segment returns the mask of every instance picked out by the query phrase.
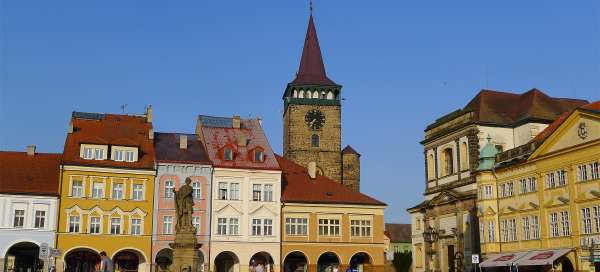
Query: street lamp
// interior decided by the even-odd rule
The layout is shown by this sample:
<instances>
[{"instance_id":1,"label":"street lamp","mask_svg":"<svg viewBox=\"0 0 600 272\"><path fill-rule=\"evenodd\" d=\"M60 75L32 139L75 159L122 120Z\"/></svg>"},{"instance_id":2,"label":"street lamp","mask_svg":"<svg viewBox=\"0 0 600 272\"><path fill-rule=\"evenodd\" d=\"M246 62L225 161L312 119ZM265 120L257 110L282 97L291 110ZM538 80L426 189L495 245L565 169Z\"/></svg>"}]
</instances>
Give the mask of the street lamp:
<instances>
[{"instance_id":1,"label":"street lamp","mask_svg":"<svg viewBox=\"0 0 600 272\"><path fill-rule=\"evenodd\" d=\"M438 240L438 234L434 228L430 226L428 226L424 233L423 233L425 241L429 243L432 243Z\"/></svg>"}]
</instances>

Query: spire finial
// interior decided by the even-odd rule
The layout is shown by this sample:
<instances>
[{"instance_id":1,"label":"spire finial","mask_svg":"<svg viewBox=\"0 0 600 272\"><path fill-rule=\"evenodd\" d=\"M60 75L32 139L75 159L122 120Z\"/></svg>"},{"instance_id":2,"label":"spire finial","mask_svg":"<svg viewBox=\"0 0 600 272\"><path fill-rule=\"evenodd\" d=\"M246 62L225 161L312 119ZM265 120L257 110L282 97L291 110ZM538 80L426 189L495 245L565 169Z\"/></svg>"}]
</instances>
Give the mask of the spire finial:
<instances>
[{"instance_id":1,"label":"spire finial","mask_svg":"<svg viewBox=\"0 0 600 272\"><path fill-rule=\"evenodd\" d=\"M487 138L486 138L489 144L490 143L491 143L492 138L490 134L488 134Z\"/></svg>"},{"instance_id":2,"label":"spire finial","mask_svg":"<svg viewBox=\"0 0 600 272\"><path fill-rule=\"evenodd\" d=\"M312 0L309 1L309 8L311 17L312 15L313 9L313 5Z\"/></svg>"}]
</instances>

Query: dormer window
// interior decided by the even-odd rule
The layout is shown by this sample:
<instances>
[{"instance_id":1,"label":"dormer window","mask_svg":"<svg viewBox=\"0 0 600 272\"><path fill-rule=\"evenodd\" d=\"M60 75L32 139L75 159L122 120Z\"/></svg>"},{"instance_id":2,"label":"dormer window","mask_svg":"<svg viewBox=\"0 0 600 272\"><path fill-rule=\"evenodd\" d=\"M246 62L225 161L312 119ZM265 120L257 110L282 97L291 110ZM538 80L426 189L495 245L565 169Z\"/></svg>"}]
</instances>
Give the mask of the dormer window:
<instances>
[{"instance_id":1,"label":"dormer window","mask_svg":"<svg viewBox=\"0 0 600 272\"><path fill-rule=\"evenodd\" d=\"M132 151L126 151L125 154L125 161L130 162L134 162L134 152Z\"/></svg>"},{"instance_id":2,"label":"dormer window","mask_svg":"<svg viewBox=\"0 0 600 272\"><path fill-rule=\"evenodd\" d=\"M116 161L124 161L123 156L124 158L123 153L124 153L123 150L115 150L113 153L113 160Z\"/></svg>"},{"instance_id":3,"label":"dormer window","mask_svg":"<svg viewBox=\"0 0 600 272\"><path fill-rule=\"evenodd\" d=\"M138 151L136 147L112 146L112 160L122 162L136 162L138 159Z\"/></svg>"},{"instance_id":4,"label":"dormer window","mask_svg":"<svg viewBox=\"0 0 600 272\"><path fill-rule=\"evenodd\" d=\"M87 160L104 160L106 159L105 155L108 148L107 146L103 145L85 144L81 144L80 151L80 157Z\"/></svg>"},{"instance_id":5,"label":"dormer window","mask_svg":"<svg viewBox=\"0 0 600 272\"><path fill-rule=\"evenodd\" d=\"M223 152L223 159L229 161L233 160L233 153L232 149L228 148L225 148Z\"/></svg>"},{"instance_id":6,"label":"dormer window","mask_svg":"<svg viewBox=\"0 0 600 272\"><path fill-rule=\"evenodd\" d=\"M264 160L264 154L263 150L259 149L255 149L254 152L254 162L263 162Z\"/></svg>"},{"instance_id":7,"label":"dormer window","mask_svg":"<svg viewBox=\"0 0 600 272\"><path fill-rule=\"evenodd\" d=\"M83 153L83 158L86 159L90 160L93 159L93 153L92 148L84 148Z\"/></svg>"}]
</instances>

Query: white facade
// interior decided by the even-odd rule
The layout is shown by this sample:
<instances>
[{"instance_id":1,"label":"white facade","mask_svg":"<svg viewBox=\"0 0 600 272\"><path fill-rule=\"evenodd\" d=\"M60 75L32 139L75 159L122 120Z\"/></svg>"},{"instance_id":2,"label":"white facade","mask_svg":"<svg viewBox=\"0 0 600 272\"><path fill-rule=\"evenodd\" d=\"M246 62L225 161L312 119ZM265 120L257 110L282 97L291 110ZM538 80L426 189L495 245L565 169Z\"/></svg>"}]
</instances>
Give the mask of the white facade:
<instances>
[{"instance_id":1,"label":"white facade","mask_svg":"<svg viewBox=\"0 0 600 272\"><path fill-rule=\"evenodd\" d=\"M18 195L8 194L0 194L0 255L0 266L4 268L4 264L11 247L22 242L27 242L35 244L39 247L42 243L46 243L50 247L54 247L55 236L56 232L57 208L58 198L53 196ZM36 227L36 211L38 219L37 221L38 227Z\"/></svg>"},{"instance_id":2,"label":"white facade","mask_svg":"<svg viewBox=\"0 0 600 272\"><path fill-rule=\"evenodd\" d=\"M216 265L215 260L220 253L226 252L234 259L233 272L239 272L248 271L248 267L255 254L259 253L266 258L272 258L275 272L279 271L280 257L280 221L281 171L219 168L214 168L212 191L212 199L210 260L214 270Z\"/></svg>"}]
</instances>

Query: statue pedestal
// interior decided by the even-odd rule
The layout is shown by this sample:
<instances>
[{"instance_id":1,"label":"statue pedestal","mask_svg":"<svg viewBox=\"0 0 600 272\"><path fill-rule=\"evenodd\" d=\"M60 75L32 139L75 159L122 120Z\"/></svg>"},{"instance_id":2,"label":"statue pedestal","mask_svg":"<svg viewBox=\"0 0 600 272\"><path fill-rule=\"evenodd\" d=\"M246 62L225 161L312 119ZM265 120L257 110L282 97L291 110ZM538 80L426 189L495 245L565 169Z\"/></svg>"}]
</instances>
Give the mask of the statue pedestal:
<instances>
[{"instance_id":1,"label":"statue pedestal","mask_svg":"<svg viewBox=\"0 0 600 272\"><path fill-rule=\"evenodd\" d=\"M172 272L200 272L202 263L199 257L199 252L198 248L201 246L197 243L196 232L193 227L190 229L185 229L177 230L175 242L169 244L173 251L173 262L169 270Z\"/></svg>"}]
</instances>

